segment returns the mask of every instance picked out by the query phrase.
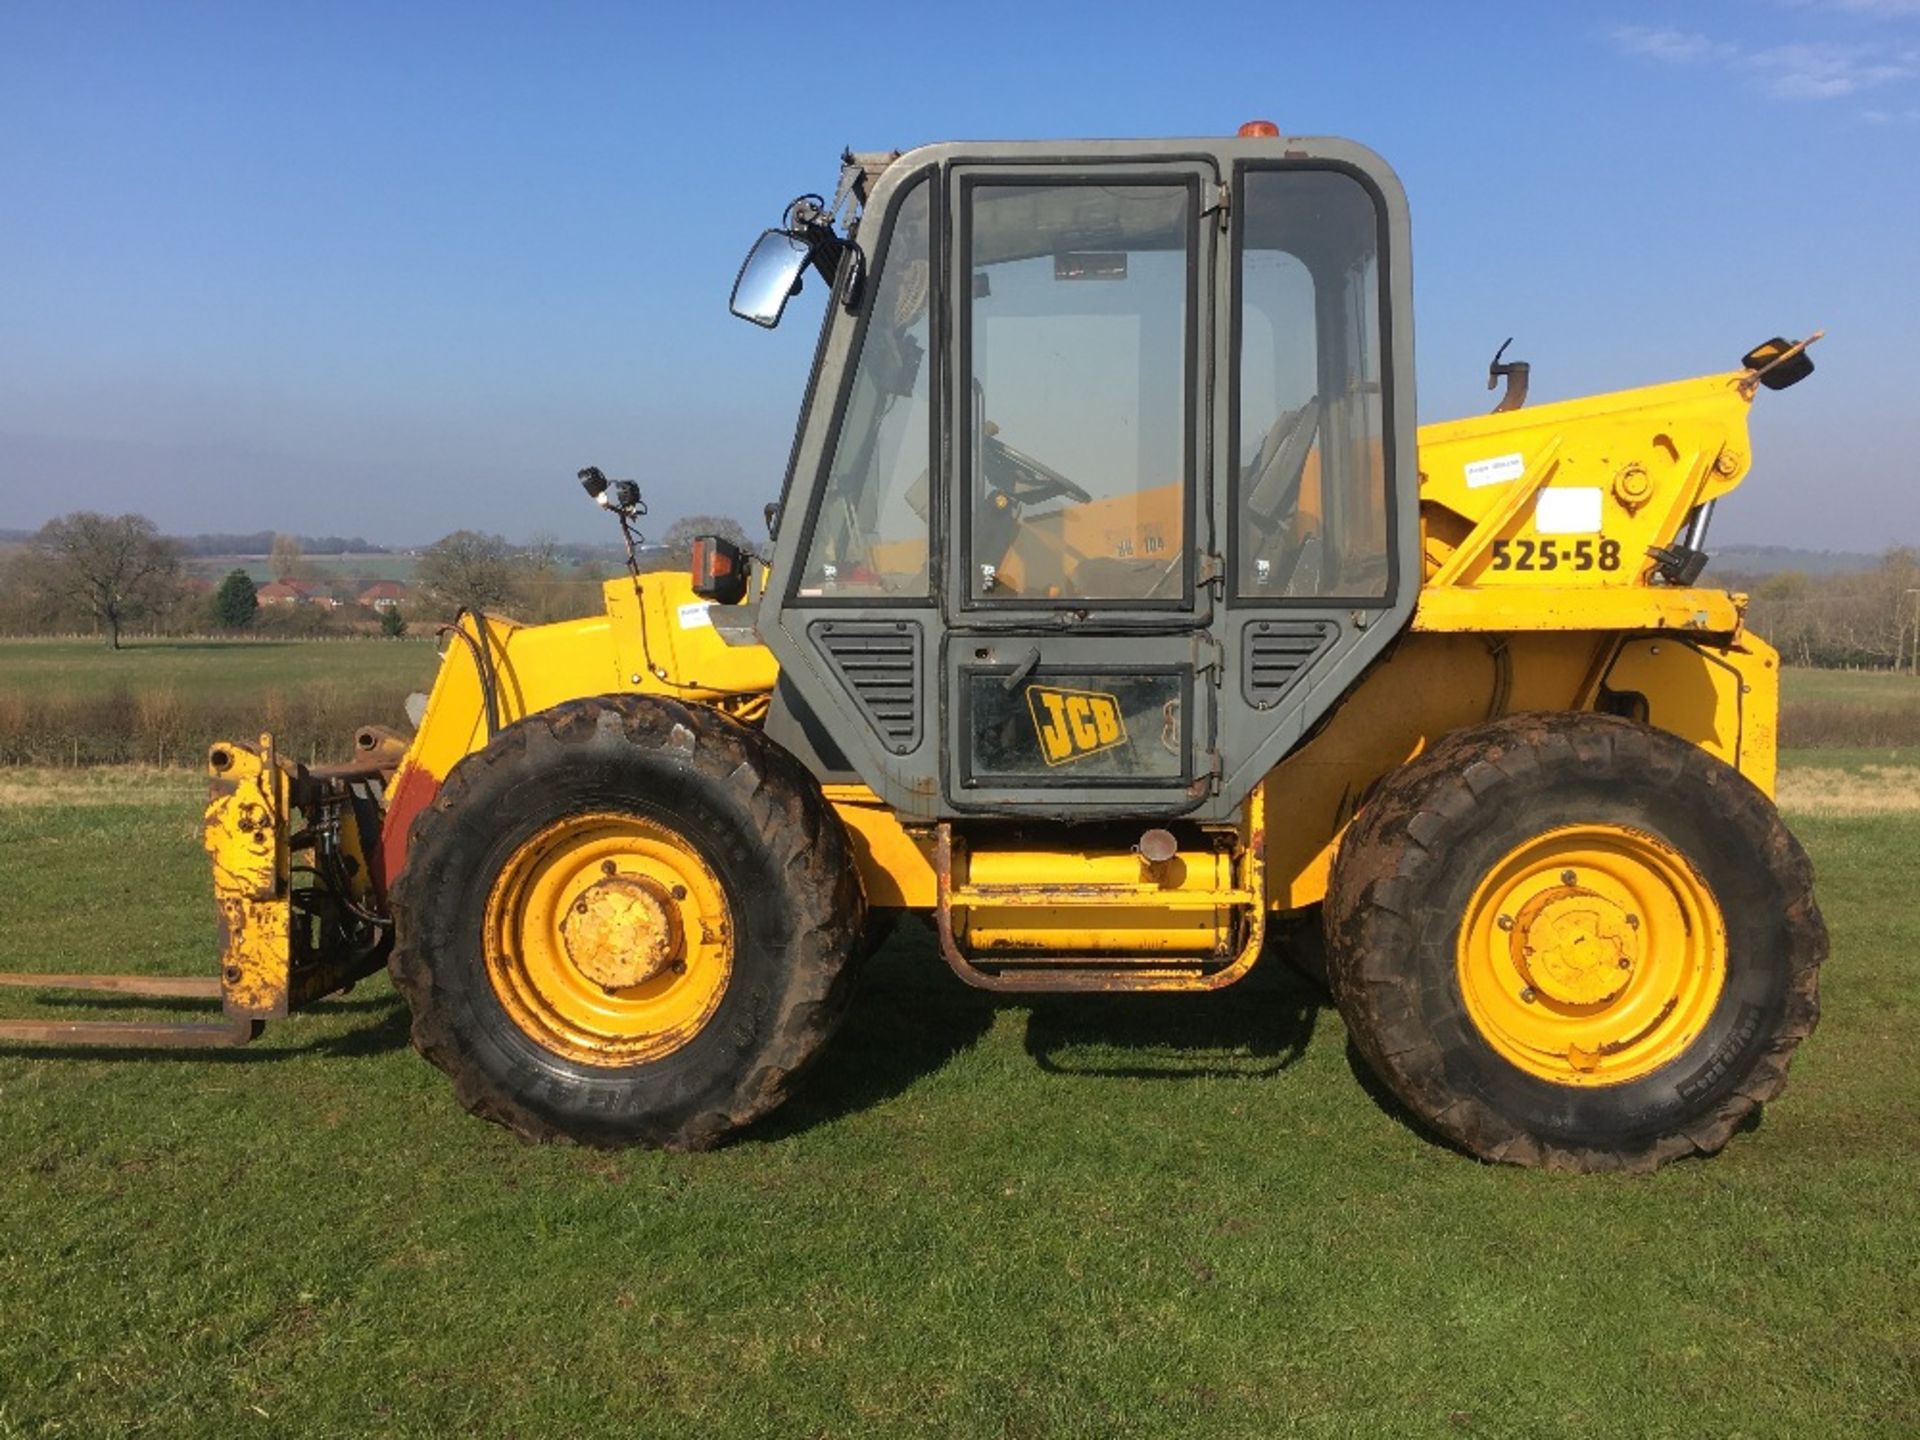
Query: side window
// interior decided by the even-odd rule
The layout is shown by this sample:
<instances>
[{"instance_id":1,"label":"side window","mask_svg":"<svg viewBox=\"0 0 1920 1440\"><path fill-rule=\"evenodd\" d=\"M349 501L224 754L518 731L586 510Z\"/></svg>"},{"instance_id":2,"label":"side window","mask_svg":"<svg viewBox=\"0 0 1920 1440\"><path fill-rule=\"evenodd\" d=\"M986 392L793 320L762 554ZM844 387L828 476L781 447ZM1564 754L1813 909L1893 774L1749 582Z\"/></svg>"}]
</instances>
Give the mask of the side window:
<instances>
[{"instance_id":1,"label":"side window","mask_svg":"<svg viewBox=\"0 0 1920 1440\"><path fill-rule=\"evenodd\" d=\"M922 178L899 203L885 253L876 259L878 274L859 355L798 584L800 596L923 597L929 594L931 425L929 315L931 182Z\"/></svg>"},{"instance_id":2,"label":"side window","mask_svg":"<svg viewBox=\"0 0 1920 1440\"><path fill-rule=\"evenodd\" d=\"M1251 171L1244 176L1239 298L1237 461L1233 494L1235 594L1250 599L1380 598L1387 594L1389 529L1381 374L1384 340L1380 332L1378 218L1371 196L1356 180L1330 170Z\"/></svg>"},{"instance_id":3,"label":"side window","mask_svg":"<svg viewBox=\"0 0 1920 1440\"><path fill-rule=\"evenodd\" d=\"M969 382L968 594L973 600L1064 599L1179 601L1186 592L1192 191L1184 183L991 183L967 189Z\"/></svg>"}]
</instances>

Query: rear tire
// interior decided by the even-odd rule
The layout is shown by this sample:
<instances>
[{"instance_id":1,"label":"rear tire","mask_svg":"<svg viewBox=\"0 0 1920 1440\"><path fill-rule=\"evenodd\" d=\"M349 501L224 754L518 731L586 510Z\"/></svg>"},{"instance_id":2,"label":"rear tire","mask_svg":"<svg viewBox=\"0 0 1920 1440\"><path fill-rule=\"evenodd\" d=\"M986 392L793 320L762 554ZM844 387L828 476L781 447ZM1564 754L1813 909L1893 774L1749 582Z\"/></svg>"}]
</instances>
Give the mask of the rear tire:
<instances>
[{"instance_id":1,"label":"rear tire","mask_svg":"<svg viewBox=\"0 0 1920 1440\"><path fill-rule=\"evenodd\" d=\"M776 1107L834 1030L849 998L865 910L844 830L810 775L778 745L715 711L656 697L612 696L568 702L515 723L453 768L431 806L416 819L394 898L397 939L390 971L413 1009L415 1047L450 1076L465 1108L534 1141L566 1139L594 1145L703 1149ZM634 936L673 911L662 955L636 965ZM675 1025L653 1033L649 1017L697 979L704 988L675 1010ZM554 917L526 907L570 882ZM578 877L553 879L568 854L579 853ZM579 915L598 910L567 938L577 899ZM546 956L541 973L523 957L533 948Z\"/></svg>"},{"instance_id":2,"label":"rear tire","mask_svg":"<svg viewBox=\"0 0 1920 1440\"><path fill-rule=\"evenodd\" d=\"M1681 1155L1714 1153L1784 1084L1790 1054L1817 1022L1817 971L1828 950L1807 858L1766 796L1732 768L1676 736L1616 717L1592 714L1520 715L1452 735L1379 787L1342 842L1326 902L1330 988L1360 1055L1418 1120L1481 1159L1564 1170L1650 1170Z\"/></svg>"}]
</instances>

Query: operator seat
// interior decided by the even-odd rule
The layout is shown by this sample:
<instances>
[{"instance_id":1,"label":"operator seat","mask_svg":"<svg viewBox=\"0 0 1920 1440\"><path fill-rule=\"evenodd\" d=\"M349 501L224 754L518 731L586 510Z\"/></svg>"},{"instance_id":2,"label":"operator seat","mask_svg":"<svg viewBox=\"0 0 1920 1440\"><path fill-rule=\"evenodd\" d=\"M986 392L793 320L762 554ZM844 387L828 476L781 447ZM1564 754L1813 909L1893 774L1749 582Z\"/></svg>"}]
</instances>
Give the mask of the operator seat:
<instances>
[{"instance_id":1,"label":"operator seat","mask_svg":"<svg viewBox=\"0 0 1920 1440\"><path fill-rule=\"evenodd\" d=\"M1283 412L1265 434L1259 449L1243 470L1240 557L1242 575L1252 575L1258 560L1271 561L1273 578L1261 589L1283 594L1300 554L1299 547L1289 545L1306 463L1314 445L1320 421L1320 403L1316 395L1298 408Z\"/></svg>"}]
</instances>

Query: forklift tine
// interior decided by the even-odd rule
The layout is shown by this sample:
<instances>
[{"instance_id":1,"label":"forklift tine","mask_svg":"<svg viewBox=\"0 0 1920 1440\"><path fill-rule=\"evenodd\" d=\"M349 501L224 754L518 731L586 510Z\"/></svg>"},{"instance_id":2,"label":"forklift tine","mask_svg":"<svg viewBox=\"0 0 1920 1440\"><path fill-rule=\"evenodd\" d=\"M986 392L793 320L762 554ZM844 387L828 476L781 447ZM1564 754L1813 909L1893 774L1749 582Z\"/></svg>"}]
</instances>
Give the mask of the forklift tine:
<instances>
[{"instance_id":1,"label":"forklift tine","mask_svg":"<svg viewBox=\"0 0 1920 1440\"><path fill-rule=\"evenodd\" d=\"M248 1017L213 1023L152 1023L109 1021L0 1021L0 1045L22 1043L91 1048L232 1048L247 1044L264 1029L264 1022Z\"/></svg>"},{"instance_id":2,"label":"forklift tine","mask_svg":"<svg viewBox=\"0 0 1920 1440\"><path fill-rule=\"evenodd\" d=\"M144 998L185 998L219 1000L222 994L221 983L217 977L39 974L0 971L0 987L108 992Z\"/></svg>"}]
</instances>

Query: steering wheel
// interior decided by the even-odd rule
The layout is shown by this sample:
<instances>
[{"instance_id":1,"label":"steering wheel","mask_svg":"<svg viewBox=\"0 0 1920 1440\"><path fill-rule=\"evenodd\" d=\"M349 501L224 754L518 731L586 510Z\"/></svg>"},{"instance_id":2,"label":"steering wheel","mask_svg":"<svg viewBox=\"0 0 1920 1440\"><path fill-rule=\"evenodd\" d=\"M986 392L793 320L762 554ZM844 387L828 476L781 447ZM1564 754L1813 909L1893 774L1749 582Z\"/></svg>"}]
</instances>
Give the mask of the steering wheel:
<instances>
[{"instance_id":1,"label":"steering wheel","mask_svg":"<svg viewBox=\"0 0 1920 1440\"><path fill-rule=\"evenodd\" d=\"M1024 508L1062 497L1082 503L1093 501L1091 493L1062 474L989 433L985 437L983 449L983 473L987 483Z\"/></svg>"}]
</instances>

